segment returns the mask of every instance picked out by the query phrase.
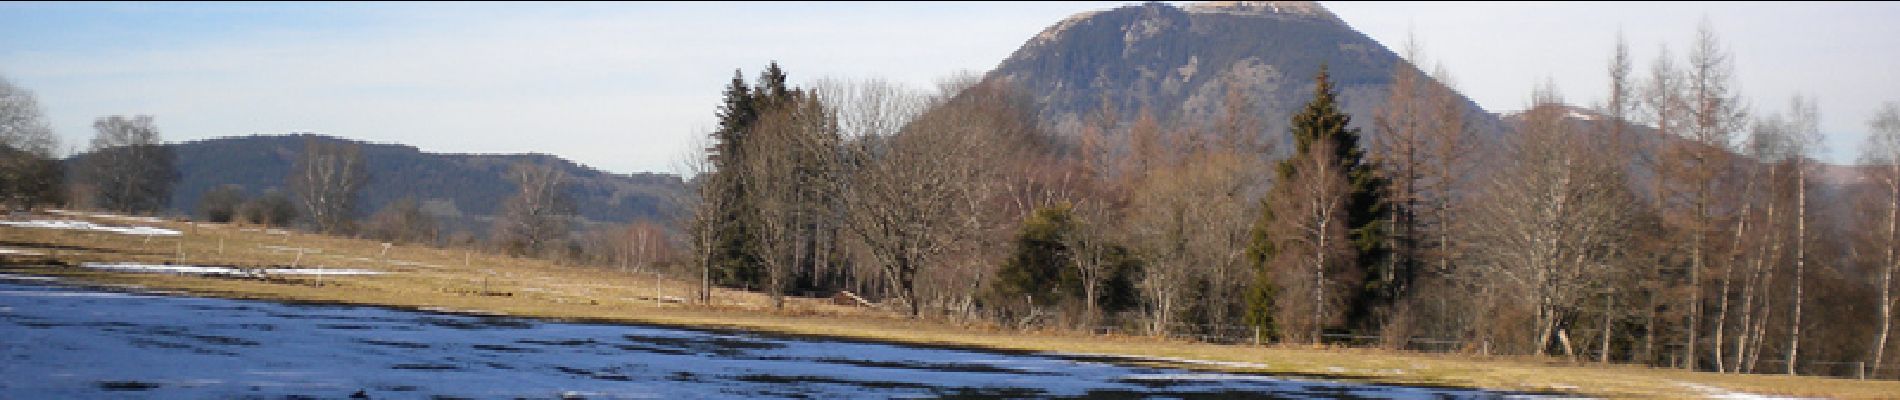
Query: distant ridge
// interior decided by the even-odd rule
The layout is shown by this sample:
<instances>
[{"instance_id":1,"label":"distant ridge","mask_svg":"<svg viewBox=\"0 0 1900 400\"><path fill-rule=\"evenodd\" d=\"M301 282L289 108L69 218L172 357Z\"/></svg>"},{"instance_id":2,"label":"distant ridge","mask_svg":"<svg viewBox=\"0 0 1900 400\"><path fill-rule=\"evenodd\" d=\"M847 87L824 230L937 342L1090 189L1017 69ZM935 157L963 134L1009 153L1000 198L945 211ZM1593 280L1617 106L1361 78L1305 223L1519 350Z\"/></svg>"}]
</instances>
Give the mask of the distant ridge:
<instances>
[{"instance_id":1,"label":"distant ridge","mask_svg":"<svg viewBox=\"0 0 1900 400\"><path fill-rule=\"evenodd\" d=\"M482 237L503 201L514 193L514 184L503 177L513 163L524 160L557 165L568 172L570 191L584 225L667 218L678 208L673 201L685 191L685 183L677 175L648 173L612 174L546 154L457 154L425 152L409 145L362 142L315 134L289 134L215 138L170 144L177 156L180 179L175 189L170 208L180 215L195 215L199 199L205 191L222 183L242 186L248 197L254 197L271 188L284 189L284 178L309 139L359 144L369 166L370 181L364 191L361 212L365 216L402 197L414 196L427 210L445 221L444 235L461 230ZM69 164L85 157L83 153L67 160Z\"/></svg>"}]
</instances>

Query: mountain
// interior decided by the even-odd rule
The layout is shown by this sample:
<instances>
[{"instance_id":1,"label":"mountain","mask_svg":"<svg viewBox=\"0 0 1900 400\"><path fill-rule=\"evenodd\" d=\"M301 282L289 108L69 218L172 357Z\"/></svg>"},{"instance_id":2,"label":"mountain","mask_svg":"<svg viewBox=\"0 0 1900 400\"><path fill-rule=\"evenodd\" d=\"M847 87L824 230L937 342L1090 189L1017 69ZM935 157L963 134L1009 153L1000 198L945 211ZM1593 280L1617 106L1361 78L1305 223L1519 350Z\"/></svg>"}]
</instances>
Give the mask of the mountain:
<instances>
[{"instance_id":1,"label":"mountain","mask_svg":"<svg viewBox=\"0 0 1900 400\"><path fill-rule=\"evenodd\" d=\"M444 221L444 234L460 230L482 236L503 202L515 192L515 185L503 176L516 161L551 163L567 171L570 195L584 224L622 223L640 219L664 219L678 208L673 201L686 191L685 183L675 175L643 173L625 175L608 173L547 154L449 154L424 152L412 146L363 142L310 134L231 137L168 144L176 154L180 180L174 188L171 206L177 214L196 215L199 198L207 189L224 184L242 185L247 197L256 197L271 187L286 191L285 178L308 140L344 142L359 145L368 166L369 181L364 190L359 212L365 216L402 197L413 196L421 202L426 210ZM83 158L83 154L68 160L69 165Z\"/></svg>"},{"instance_id":2,"label":"mountain","mask_svg":"<svg viewBox=\"0 0 1900 400\"><path fill-rule=\"evenodd\" d=\"M1374 115L1389 93L1394 66L1417 67L1352 27L1317 2L1295 1L1202 2L1183 6L1155 2L1076 14L1044 29L983 77L985 83L1011 84L1032 99L1041 123L1059 134L1076 132L1108 103L1123 124L1133 120L1144 106L1166 126L1194 127L1219 120L1228 89L1238 89L1252 99L1265 136L1286 143L1289 117L1312 98L1313 77L1323 63L1340 92L1341 105L1372 144ZM1521 117L1521 113L1495 114L1460 96L1481 136L1496 144ZM1822 164L1819 180L1837 187L1861 182L1860 167ZM1680 138L1664 138L1648 126L1630 125L1630 139L1650 148ZM1582 126L1596 126L1605 117L1582 107L1568 107L1567 115ZM1643 177L1652 173L1632 164L1632 172Z\"/></svg>"},{"instance_id":3,"label":"mountain","mask_svg":"<svg viewBox=\"0 0 1900 400\"><path fill-rule=\"evenodd\" d=\"M1830 164L1814 160L1813 179L1829 190L1851 190L1856 186L1872 184L1868 177L1877 166ZM1634 152L1653 152L1665 146L1688 145L1697 146L1686 138L1665 135L1651 126L1636 122L1625 122L1628 144ZM1573 129L1590 134L1603 134L1613 118L1597 110L1571 105L1558 105ZM1626 170L1637 181L1636 186L1646 187L1655 174L1651 166L1634 158ZM1500 114L1499 120L1503 126L1514 128L1526 123L1527 109ZM1734 149L1729 149L1735 168L1759 168L1763 165L1757 160ZM1631 154L1635 158L1645 157L1641 154Z\"/></svg>"},{"instance_id":4,"label":"mountain","mask_svg":"<svg viewBox=\"0 0 1900 400\"><path fill-rule=\"evenodd\" d=\"M1005 81L1033 97L1042 123L1058 132L1074 132L1108 101L1123 121L1132 120L1144 105L1163 123L1196 124L1218 117L1230 86L1251 97L1263 125L1263 134L1284 140L1289 116L1311 98L1314 77L1323 63L1339 89L1345 110L1355 116L1355 126L1368 128L1373 111L1384 101L1395 65L1409 65L1395 53L1351 27L1315 2L1213 2L1178 7L1164 3L1150 3L1079 14L1052 25L1031 39L984 77L985 81ZM1496 119L1468 99L1462 100L1484 127L1496 127Z\"/></svg>"}]
</instances>

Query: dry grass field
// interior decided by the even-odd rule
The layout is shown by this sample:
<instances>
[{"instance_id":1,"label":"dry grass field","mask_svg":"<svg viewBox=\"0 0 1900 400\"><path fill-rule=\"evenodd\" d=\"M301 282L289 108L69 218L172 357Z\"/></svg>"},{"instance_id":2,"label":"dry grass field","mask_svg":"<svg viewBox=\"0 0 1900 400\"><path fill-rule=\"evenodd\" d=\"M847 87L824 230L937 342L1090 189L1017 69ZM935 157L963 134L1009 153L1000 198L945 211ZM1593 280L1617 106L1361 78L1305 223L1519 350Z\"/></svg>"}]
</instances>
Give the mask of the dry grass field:
<instances>
[{"instance_id":1,"label":"dry grass field","mask_svg":"<svg viewBox=\"0 0 1900 400\"><path fill-rule=\"evenodd\" d=\"M1561 360L1416 353L1379 350L1206 344L1138 336L1102 336L1071 332L1018 332L983 325L904 318L892 311L834 305L822 299L791 298L784 310L773 310L766 295L716 289L711 305L692 304L698 283L624 271L568 266L453 249L384 245L369 241L245 227L67 213L63 215L32 217L82 219L105 225L162 227L183 232L176 236L141 236L110 232L0 226L0 268L9 273L59 277L92 284L123 285L217 297L356 304L571 320L631 323L705 329L738 329L764 333L818 336L922 345L1127 356L1126 362L1210 370L1307 376L1351 381L1557 393L1616 398L1695 398L1739 393L1836 398L1900 398L1900 382L1757 375L1730 375L1637 367L1566 362ZM169 274L107 272L75 266L89 262L129 262L250 267L350 268L378 271L383 274L330 276L282 275L259 279Z\"/></svg>"}]
</instances>

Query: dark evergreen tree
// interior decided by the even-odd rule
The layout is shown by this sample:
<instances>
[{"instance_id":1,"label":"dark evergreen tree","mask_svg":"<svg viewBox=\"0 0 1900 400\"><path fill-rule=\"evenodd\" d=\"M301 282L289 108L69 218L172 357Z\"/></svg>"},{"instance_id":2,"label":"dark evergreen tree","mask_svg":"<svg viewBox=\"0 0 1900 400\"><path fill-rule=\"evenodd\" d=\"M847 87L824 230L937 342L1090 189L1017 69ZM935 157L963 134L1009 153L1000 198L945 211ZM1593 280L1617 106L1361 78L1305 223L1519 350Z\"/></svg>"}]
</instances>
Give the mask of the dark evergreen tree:
<instances>
[{"instance_id":1,"label":"dark evergreen tree","mask_svg":"<svg viewBox=\"0 0 1900 400\"><path fill-rule=\"evenodd\" d=\"M1038 207L1021 223L1013 242L1014 248L996 273L989 298L1003 304L1023 304L1041 307L1067 306L1074 310L1084 307L1088 296L1084 274L1076 268L1077 257L1092 257L1102 265L1094 300L1102 312L1111 314L1137 307L1140 303L1140 294L1135 286L1140 279L1142 265L1139 260L1123 246L1111 243L1103 243L1093 250L1077 249L1077 235L1084 235L1084 222L1077 219L1070 203ZM1092 254L1084 251L1101 252Z\"/></svg>"},{"instance_id":2,"label":"dark evergreen tree","mask_svg":"<svg viewBox=\"0 0 1900 400\"><path fill-rule=\"evenodd\" d=\"M1068 244L1078 228L1068 204L1037 208L1021 225L1014 241L1014 249L997 273L997 291L1003 298L1011 300L1029 298L1038 306L1050 306L1071 298L1079 298L1082 291L1080 279L1072 267L1074 252Z\"/></svg>"},{"instance_id":3,"label":"dark evergreen tree","mask_svg":"<svg viewBox=\"0 0 1900 400\"><path fill-rule=\"evenodd\" d=\"M727 88L718 114L720 126L713 134L714 143L709 152L715 170L705 184L724 185L722 190L710 191L727 197L720 215L713 244L714 279L721 285L759 288L765 285L766 276L755 234L759 228L755 206L746 202L753 197L742 176L748 157L746 143L759 127L761 118L769 113L792 110L817 118L829 118L814 95L789 85L787 74L773 61L760 73L755 86L747 84L742 71L737 70ZM819 136L800 138L797 142L816 144L807 148L769 150L797 152L794 179L802 183L797 194L801 219L794 222L799 256L793 263L788 289L800 291L833 291L850 279L843 274L850 270L833 265L844 259L841 246L836 246L839 198L827 184L838 172L832 162L842 141L836 129L804 129L797 134ZM828 127L836 124L812 123L811 127Z\"/></svg>"},{"instance_id":4,"label":"dark evergreen tree","mask_svg":"<svg viewBox=\"0 0 1900 400\"><path fill-rule=\"evenodd\" d=\"M787 76L775 61L769 64L761 73L758 83L759 87L754 92L754 100L760 110L779 106L785 104L796 97L802 97L800 91L788 87Z\"/></svg>"},{"instance_id":5,"label":"dark evergreen tree","mask_svg":"<svg viewBox=\"0 0 1900 400\"><path fill-rule=\"evenodd\" d=\"M717 225L712 243L711 261L713 278L718 284L729 286L746 286L758 282L761 276L760 264L750 243L752 224L748 223L747 205L741 200L747 198L743 181L736 175L744 161L743 149L747 134L759 115L753 93L740 70L735 70L733 78L725 90L722 104L718 112L719 128L712 133L713 143L708 152L714 170L703 184L720 185L724 189L709 191L726 197L720 204L726 205L711 222Z\"/></svg>"},{"instance_id":6,"label":"dark evergreen tree","mask_svg":"<svg viewBox=\"0 0 1900 400\"><path fill-rule=\"evenodd\" d=\"M1291 160L1314 150L1316 142L1327 141L1334 152L1332 159L1337 161L1349 187L1345 206L1347 235L1353 246L1355 265L1363 270L1391 267L1387 261L1389 244L1385 224L1390 218L1383 198L1386 183L1374 163L1366 158L1359 130L1350 126L1352 117L1339 108L1337 91L1330 80L1326 66L1322 65L1317 76L1314 98L1298 113L1291 118L1291 131L1295 144L1295 155L1275 166L1278 182L1286 182L1296 175L1297 164ZM1263 199L1263 211L1254 226L1252 244L1248 250L1249 257L1260 270L1257 280L1248 296L1249 306L1246 320L1270 333L1275 329L1272 317L1273 301L1277 287L1267 265L1281 249L1274 248L1268 228L1275 219L1275 212ZM1365 271L1364 276L1374 277L1347 300L1348 324L1362 325L1377 305L1388 302L1395 283L1375 278L1385 276L1381 271ZM1273 190L1269 195L1284 195L1285 190Z\"/></svg>"}]
</instances>

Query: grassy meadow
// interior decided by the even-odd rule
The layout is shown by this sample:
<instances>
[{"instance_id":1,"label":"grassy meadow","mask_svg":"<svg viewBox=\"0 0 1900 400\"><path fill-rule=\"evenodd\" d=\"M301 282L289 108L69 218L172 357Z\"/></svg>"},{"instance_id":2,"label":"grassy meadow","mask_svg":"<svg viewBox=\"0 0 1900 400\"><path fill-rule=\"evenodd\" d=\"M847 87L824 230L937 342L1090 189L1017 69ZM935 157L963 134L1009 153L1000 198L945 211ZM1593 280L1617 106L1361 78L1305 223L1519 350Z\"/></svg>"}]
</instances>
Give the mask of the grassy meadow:
<instances>
[{"instance_id":1,"label":"grassy meadow","mask_svg":"<svg viewBox=\"0 0 1900 400\"><path fill-rule=\"evenodd\" d=\"M1556 393L1618 398L1669 398L1706 397L1730 392L1846 398L1900 398L1900 382L1769 375L1731 375L1545 359L1403 352L1390 350L1206 344L1143 336L1097 335L1065 331L1014 332L983 324L905 318L895 311L835 305L824 299L790 298L784 310L774 310L767 295L751 292L715 289L711 305L694 304L698 282L648 273L575 266L461 250L414 246L385 246L378 242L241 226L67 214L48 218L78 218L113 226L153 226L181 231L182 235L149 237L108 232L0 226L0 269L7 273L57 277L98 285L124 285L216 297L370 305L584 321L648 324L701 329L736 329L771 334L804 335L921 345L1130 356L1123 361L1206 370L1303 376L1350 381ZM377 275L279 275L262 279L112 272L73 267L88 262L130 262L251 267L352 268L384 272Z\"/></svg>"}]
</instances>

